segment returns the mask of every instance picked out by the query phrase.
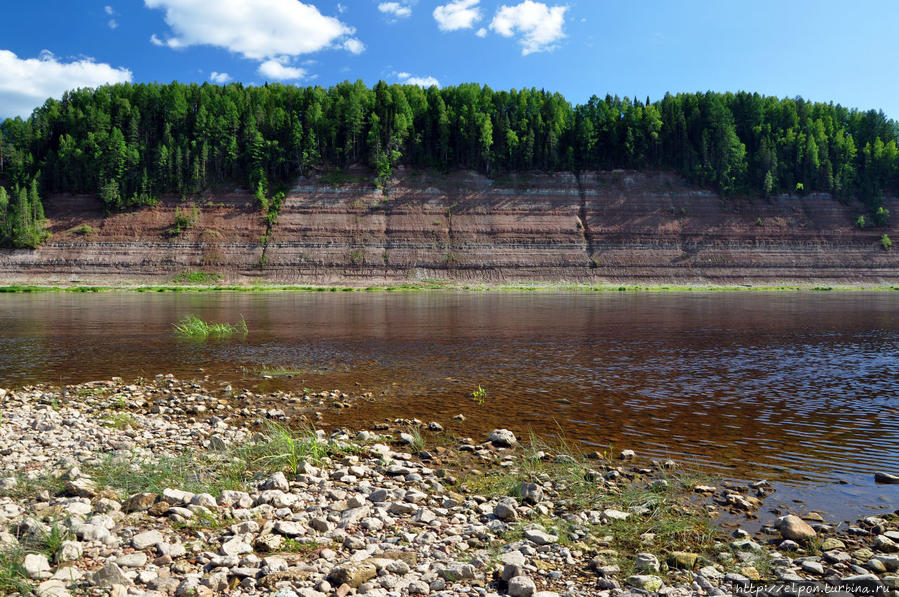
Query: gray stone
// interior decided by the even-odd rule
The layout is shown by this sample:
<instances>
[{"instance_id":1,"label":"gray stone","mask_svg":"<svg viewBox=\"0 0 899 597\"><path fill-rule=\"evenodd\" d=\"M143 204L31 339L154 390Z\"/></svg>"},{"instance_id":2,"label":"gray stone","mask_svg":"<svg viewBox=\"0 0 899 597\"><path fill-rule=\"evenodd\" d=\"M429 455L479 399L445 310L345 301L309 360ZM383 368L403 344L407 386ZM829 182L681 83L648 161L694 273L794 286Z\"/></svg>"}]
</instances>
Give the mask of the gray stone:
<instances>
[{"instance_id":1,"label":"gray stone","mask_svg":"<svg viewBox=\"0 0 899 597\"><path fill-rule=\"evenodd\" d=\"M67 481L64 487L64 491L66 495L90 498L96 496L98 489L96 483L88 477L82 477L69 481Z\"/></svg>"},{"instance_id":2,"label":"gray stone","mask_svg":"<svg viewBox=\"0 0 899 597\"><path fill-rule=\"evenodd\" d=\"M536 590L536 585L533 580L525 576L517 576L508 580L508 586L507 593L513 597L532 597Z\"/></svg>"},{"instance_id":3,"label":"gray stone","mask_svg":"<svg viewBox=\"0 0 899 597\"><path fill-rule=\"evenodd\" d=\"M139 550L143 550L163 542L164 538L160 532L155 530L151 530L132 536L131 543L134 548Z\"/></svg>"},{"instance_id":4,"label":"gray stone","mask_svg":"<svg viewBox=\"0 0 899 597\"><path fill-rule=\"evenodd\" d=\"M873 543L873 546L876 550L887 553L891 553L899 551L899 545L894 541L882 533L876 537Z\"/></svg>"},{"instance_id":5,"label":"gray stone","mask_svg":"<svg viewBox=\"0 0 899 597\"><path fill-rule=\"evenodd\" d=\"M488 436L487 441L496 446L505 447L510 447L517 444L517 439L514 434L514 433L506 429L494 429Z\"/></svg>"},{"instance_id":6,"label":"gray stone","mask_svg":"<svg viewBox=\"0 0 899 597\"><path fill-rule=\"evenodd\" d=\"M635 575L628 577L627 582L629 585L637 588L652 592L658 591L663 585L663 581L660 577L652 575Z\"/></svg>"},{"instance_id":7,"label":"gray stone","mask_svg":"<svg viewBox=\"0 0 899 597\"><path fill-rule=\"evenodd\" d=\"M83 554L83 547L80 542L67 540L68 541L63 541L59 549L55 555L55 559L57 563L73 562L79 560Z\"/></svg>"},{"instance_id":8,"label":"gray stone","mask_svg":"<svg viewBox=\"0 0 899 597\"><path fill-rule=\"evenodd\" d=\"M216 499L210 494L206 493L201 493L194 496L191 501L191 505L202 506L215 511L218 506Z\"/></svg>"},{"instance_id":9,"label":"gray stone","mask_svg":"<svg viewBox=\"0 0 899 597\"><path fill-rule=\"evenodd\" d=\"M558 541L558 536L550 534L538 529L526 529L524 532L524 538L538 545L545 545L555 543Z\"/></svg>"},{"instance_id":10,"label":"gray stone","mask_svg":"<svg viewBox=\"0 0 899 597\"><path fill-rule=\"evenodd\" d=\"M51 568L47 557L42 554L27 554L22 565L25 572L29 578L41 580L50 578L52 576L51 572Z\"/></svg>"},{"instance_id":11,"label":"gray stone","mask_svg":"<svg viewBox=\"0 0 899 597\"><path fill-rule=\"evenodd\" d=\"M450 582L461 580L471 580L477 578L476 570L474 566L470 564L466 564L458 562L452 562L437 567L437 575Z\"/></svg>"},{"instance_id":12,"label":"gray stone","mask_svg":"<svg viewBox=\"0 0 899 597\"><path fill-rule=\"evenodd\" d=\"M186 491L170 488L163 489L162 498L170 504L189 504L193 498L195 494Z\"/></svg>"},{"instance_id":13,"label":"gray stone","mask_svg":"<svg viewBox=\"0 0 899 597\"><path fill-rule=\"evenodd\" d=\"M327 578L332 584L338 586L346 584L353 588L358 588L364 583L377 575L377 570L374 564L367 562L347 562L333 568L330 572Z\"/></svg>"},{"instance_id":14,"label":"gray stone","mask_svg":"<svg viewBox=\"0 0 899 597\"><path fill-rule=\"evenodd\" d=\"M36 592L37 597L70 597L71 593L67 590L64 581L57 579L52 579L44 582L39 585Z\"/></svg>"},{"instance_id":15,"label":"gray stone","mask_svg":"<svg viewBox=\"0 0 899 597\"><path fill-rule=\"evenodd\" d=\"M512 522L518 520L518 513L517 513L514 500L507 501L502 499L493 509L493 514L499 519L508 522Z\"/></svg>"},{"instance_id":16,"label":"gray stone","mask_svg":"<svg viewBox=\"0 0 899 597\"><path fill-rule=\"evenodd\" d=\"M891 555L877 555L870 559L869 563L873 560L877 560L882 564L885 571L890 572L894 572L899 571L899 556Z\"/></svg>"},{"instance_id":17,"label":"gray stone","mask_svg":"<svg viewBox=\"0 0 899 597\"><path fill-rule=\"evenodd\" d=\"M874 476L875 478L875 482L885 484L899 484L899 475L892 474L883 472L875 472Z\"/></svg>"},{"instance_id":18,"label":"gray stone","mask_svg":"<svg viewBox=\"0 0 899 597\"><path fill-rule=\"evenodd\" d=\"M306 533L306 528L298 523L290 521L279 521L274 524L273 530L277 533L291 538L307 534Z\"/></svg>"},{"instance_id":19,"label":"gray stone","mask_svg":"<svg viewBox=\"0 0 899 597\"><path fill-rule=\"evenodd\" d=\"M100 587L111 587L114 585L124 585L126 586L131 584L128 578L117 564L108 561L102 568L92 574L90 578L93 584Z\"/></svg>"},{"instance_id":20,"label":"gray stone","mask_svg":"<svg viewBox=\"0 0 899 597\"><path fill-rule=\"evenodd\" d=\"M793 515L787 515L778 519L776 527L783 537L787 539L802 543L816 537L816 532L807 523L797 516Z\"/></svg>"},{"instance_id":21,"label":"gray stone","mask_svg":"<svg viewBox=\"0 0 899 597\"><path fill-rule=\"evenodd\" d=\"M522 482L517 488L516 493L523 503L533 505L535 505L543 499L543 491L542 487L534 483Z\"/></svg>"},{"instance_id":22,"label":"gray stone","mask_svg":"<svg viewBox=\"0 0 899 597\"><path fill-rule=\"evenodd\" d=\"M264 481L260 486L260 490L279 490L285 492L289 492L289 484L283 472L277 472Z\"/></svg>"},{"instance_id":23,"label":"gray stone","mask_svg":"<svg viewBox=\"0 0 899 597\"><path fill-rule=\"evenodd\" d=\"M254 552L251 546L238 537L236 537L223 543L219 551L224 555L239 555Z\"/></svg>"},{"instance_id":24,"label":"gray stone","mask_svg":"<svg viewBox=\"0 0 899 597\"><path fill-rule=\"evenodd\" d=\"M142 551L136 551L136 552L121 555L116 558L116 562L120 567L133 568L140 568L146 565L148 558L147 554Z\"/></svg>"},{"instance_id":25,"label":"gray stone","mask_svg":"<svg viewBox=\"0 0 899 597\"><path fill-rule=\"evenodd\" d=\"M641 572L658 573L660 570L660 563L657 557L650 553L640 553L636 555L635 565L635 569Z\"/></svg>"},{"instance_id":26,"label":"gray stone","mask_svg":"<svg viewBox=\"0 0 899 597\"><path fill-rule=\"evenodd\" d=\"M629 517L629 513L628 513L613 509L607 509L602 512L602 517L609 520L625 520Z\"/></svg>"}]
</instances>

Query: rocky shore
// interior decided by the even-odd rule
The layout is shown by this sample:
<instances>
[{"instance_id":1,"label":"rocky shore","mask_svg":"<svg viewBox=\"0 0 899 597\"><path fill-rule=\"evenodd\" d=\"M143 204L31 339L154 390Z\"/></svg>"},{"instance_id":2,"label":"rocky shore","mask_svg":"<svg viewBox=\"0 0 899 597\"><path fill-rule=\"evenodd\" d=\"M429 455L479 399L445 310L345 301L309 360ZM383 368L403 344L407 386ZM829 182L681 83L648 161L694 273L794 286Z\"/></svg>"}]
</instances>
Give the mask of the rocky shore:
<instances>
[{"instance_id":1,"label":"rocky shore","mask_svg":"<svg viewBox=\"0 0 899 597\"><path fill-rule=\"evenodd\" d=\"M569 596L779 594L830 593L899 595L899 515L869 517L850 527L836 527L817 515L782 516L753 535L718 523L754 516L771 490L764 480L747 486L711 480L679 469L674 462L641 462L633 452L581 454L563 442L524 441L505 429L484 438L454 437L438 421L373 421L370 430L293 430L284 411L244 393L161 375L151 380L98 382L64 388L28 387L0 392L0 595L275 595L282 597L440 595L538 597ZM350 399L338 391L277 398L285 404L307 408L313 421L314 409Z\"/></svg>"}]
</instances>

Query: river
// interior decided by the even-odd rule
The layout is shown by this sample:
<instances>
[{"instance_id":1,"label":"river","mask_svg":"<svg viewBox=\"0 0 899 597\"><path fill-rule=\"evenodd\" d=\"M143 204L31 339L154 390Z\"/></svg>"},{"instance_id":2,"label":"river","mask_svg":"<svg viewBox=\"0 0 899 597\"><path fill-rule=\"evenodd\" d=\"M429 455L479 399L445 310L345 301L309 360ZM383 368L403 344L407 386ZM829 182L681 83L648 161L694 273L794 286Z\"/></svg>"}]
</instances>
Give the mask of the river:
<instances>
[{"instance_id":1,"label":"river","mask_svg":"<svg viewBox=\"0 0 899 597\"><path fill-rule=\"evenodd\" d=\"M254 390L339 388L351 392L373 391L376 401L330 416L329 423L362 427L385 418L412 417L446 423L459 412L467 417L465 432L475 438L494 427L564 436L590 450L634 448L641 456L675 459L738 480L768 479L779 488L766 506L817 509L847 519L876 509L899 509L899 486L875 485L873 471L899 472L899 292L465 292L405 292L40 293L0 295L0 387L34 382L71 383L120 376L127 379L169 372L184 378L208 376ZM171 325L189 313L215 321L247 320L249 335L200 343L175 337ZM264 369L297 370L296 376L265 379ZM470 396L479 385L487 390L481 404Z\"/></svg>"}]
</instances>

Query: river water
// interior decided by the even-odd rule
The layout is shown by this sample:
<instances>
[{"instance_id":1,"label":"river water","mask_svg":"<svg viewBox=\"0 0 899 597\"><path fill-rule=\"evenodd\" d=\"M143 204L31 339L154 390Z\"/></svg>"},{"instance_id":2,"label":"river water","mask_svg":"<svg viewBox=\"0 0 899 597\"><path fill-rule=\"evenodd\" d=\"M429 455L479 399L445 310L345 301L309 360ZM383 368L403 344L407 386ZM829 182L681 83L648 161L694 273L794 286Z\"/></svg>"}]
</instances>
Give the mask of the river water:
<instances>
[{"instance_id":1,"label":"river water","mask_svg":"<svg viewBox=\"0 0 899 597\"><path fill-rule=\"evenodd\" d=\"M820 510L847 519L879 509L899 509L899 486L875 485L873 471L899 472L899 293L887 292L438 292L360 292L0 294L0 385L9 387L31 382L72 383L119 376L128 379L165 373L187 378L208 375L254 390L339 388L354 393L371 390L378 400L333 416L328 422L361 427L384 418L411 417L448 423L457 412L467 416L464 431L475 438L495 427L565 436L591 450L632 448L643 456L678 460L739 480L772 480L779 489L765 506ZM243 337L197 343L174 337L171 325L189 313L217 322L246 318L250 332ZM260 372L277 366L300 372L291 378L265 379ZM480 384L488 392L481 405L469 396Z\"/></svg>"}]
</instances>

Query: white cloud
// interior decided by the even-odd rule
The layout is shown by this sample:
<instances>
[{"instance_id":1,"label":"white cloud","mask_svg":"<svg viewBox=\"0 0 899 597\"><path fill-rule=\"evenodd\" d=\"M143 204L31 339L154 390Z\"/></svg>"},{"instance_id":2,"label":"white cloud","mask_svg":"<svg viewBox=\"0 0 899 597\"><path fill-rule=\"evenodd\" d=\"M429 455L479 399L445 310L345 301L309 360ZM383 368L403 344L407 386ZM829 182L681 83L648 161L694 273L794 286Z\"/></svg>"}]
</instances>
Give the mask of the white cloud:
<instances>
[{"instance_id":1,"label":"white cloud","mask_svg":"<svg viewBox=\"0 0 899 597\"><path fill-rule=\"evenodd\" d=\"M341 3L338 3L337 6L338 13L342 14L346 12L348 10L346 6Z\"/></svg>"},{"instance_id":2,"label":"white cloud","mask_svg":"<svg viewBox=\"0 0 899 597\"><path fill-rule=\"evenodd\" d=\"M437 6L433 12L433 17L437 21L440 31L451 31L472 28L482 17L480 8L478 8L479 0L455 0L444 5Z\"/></svg>"},{"instance_id":3,"label":"white cloud","mask_svg":"<svg viewBox=\"0 0 899 597\"><path fill-rule=\"evenodd\" d=\"M89 57L70 62L61 62L51 52L43 50L38 58L22 59L9 50L0 50L0 119L10 116L28 116L36 106L41 105L49 97L59 98L67 90L85 87L94 87L108 83L130 82L132 78L131 70L122 68L115 68L107 64L94 62Z\"/></svg>"},{"instance_id":4,"label":"white cloud","mask_svg":"<svg viewBox=\"0 0 899 597\"><path fill-rule=\"evenodd\" d=\"M396 75L402 84L415 85L426 88L433 86L439 87L439 82L434 76L421 77L417 77L405 72L397 73Z\"/></svg>"},{"instance_id":5,"label":"white cloud","mask_svg":"<svg viewBox=\"0 0 899 597\"><path fill-rule=\"evenodd\" d=\"M563 30L567 6L557 6L549 7L544 3L531 0L525 0L519 4L514 6L503 5L497 12L490 25L490 29L505 37L513 37L517 32L521 37L519 41L522 46L522 56L537 52L550 51L556 47L556 42L565 37Z\"/></svg>"},{"instance_id":6,"label":"white cloud","mask_svg":"<svg viewBox=\"0 0 899 597\"><path fill-rule=\"evenodd\" d=\"M155 36L150 41L175 49L198 45L208 45L224 48L250 59L266 61L279 56L298 56L331 47L342 47L352 52L364 47L361 42L346 39L356 31L336 18L322 15L315 6L295 0L220 0L213 2L206 0L143 0L148 8L165 10L165 20L173 32L164 41Z\"/></svg>"},{"instance_id":7,"label":"white cloud","mask_svg":"<svg viewBox=\"0 0 899 597\"><path fill-rule=\"evenodd\" d=\"M350 38L345 40L341 47L353 54L358 55L364 52L366 48L365 44L359 40L355 38Z\"/></svg>"},{"instance_id":8,"label":"white cloud","mask_svg":"<svg viewBox=\"0 0 899 597\"><path fill-rule=\"evenodd\" d=\"M107 24L108 24L109 28L115 30L118 26L118 22L114 19L110 19Z\"/></svg>"},{"instance_id":9,"label":"white cloud","mask_svg":"<svg viewBox=\"0 0 899 597\"><path fill-rule=\"evenodd\" d=\"M482 27L475 33L476 36L480 38L484 38L486 37L488 32L487 29Z\"/></svg>"},{"instance_id":10,"label":"white cloud","mask_svg":"<svg viewBox=\"0 0 899 597\"><path fill-rule=\"evenodd\" d=\"M402 4L399 2L381 2L378 6L379 11L395 18L406 18L412 15L412 10L410 6Z\"/></svg>"},{"instance_id":11,"label":"white cloud","mask_svg":"<svg viewBox=\"0 0 899 597\"><path fill-rule=\"evenodd\" d=\"M307 73L304 69L295 67L287 66L285 58L278 58L269 60L262 62L258 68L258 73L266 78L274 80L293 80L305 78Z\"/></svg>"},{"instance_id":12,"label":"white cloud","mask_svg":"<svg viewBox=\"0 0 899 597\"><path fill-rule=\"evenodd\" d=\"M226 83L232 80L232 77L227 73L221 73L214 71L210 75L210 79L213 83L222 84Z\"/></svg>"},{"instance_id":13,"label":"white cloud","mask_svg":"<svg viewBox=\"0 0 899 597\"><path fill-rule=\"evenodd\" d=\"M110 16L115 14L114 10L110 5L106 5L104 8L105 13Z\"/></svg>"},{"instance_id":14,"label":"white cloud","mask_svg":"<svg viewBox=\"0 0 899 597\"><path fill-rule=\"evenodd\" d=\"M160 47L164 47L166 45L156 34L152 34L150 40L152 44Z\"/></svg>"}]
</instances>

